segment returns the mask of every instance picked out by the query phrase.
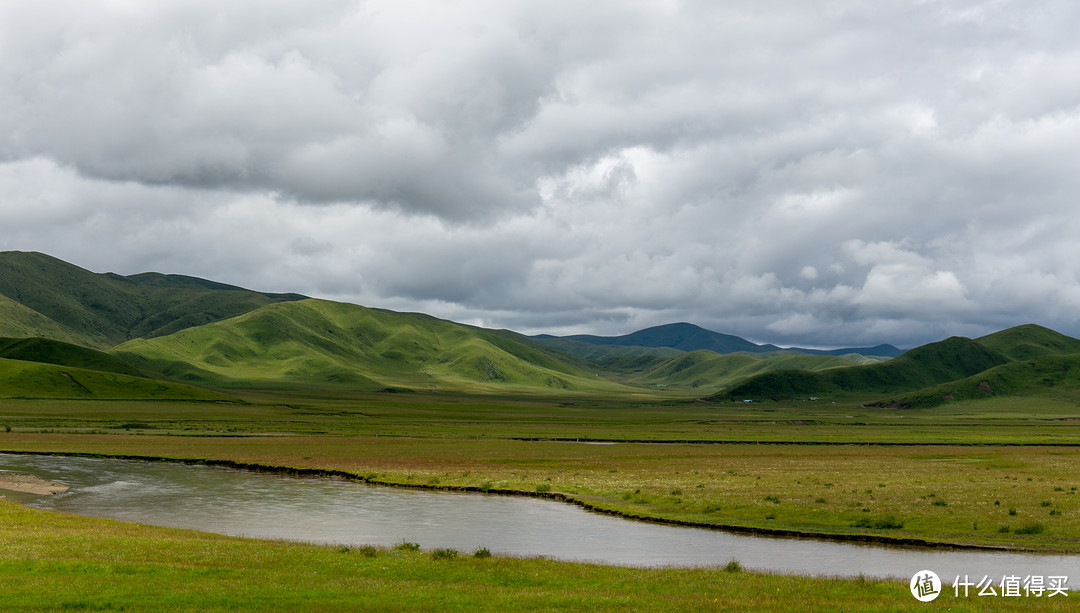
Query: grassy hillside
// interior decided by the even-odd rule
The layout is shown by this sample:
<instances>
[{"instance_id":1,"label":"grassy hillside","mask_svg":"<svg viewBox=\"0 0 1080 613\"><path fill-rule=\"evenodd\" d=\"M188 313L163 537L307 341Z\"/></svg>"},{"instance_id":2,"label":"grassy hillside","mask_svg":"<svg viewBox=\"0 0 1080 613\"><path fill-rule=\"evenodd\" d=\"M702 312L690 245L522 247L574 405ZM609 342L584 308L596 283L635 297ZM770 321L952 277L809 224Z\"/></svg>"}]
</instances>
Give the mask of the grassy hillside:
<instances>
[{"instance_id":1,"label":"grassy hillside","mask_svg":"<svg viewBox=\"0 0 1080 613\"><path fill-rule=\"evenodd\" d=\"M7 337L45 337L66 342L87 345L94 344L95 340L82 333L58 323L26 306L4 295L0 295L0 336Z\"/></svg>"},{"instance_id":2,"label":"grassy hillside","mask_svg":"<svg viewBox=\"0 0 1080 613\"><path fill-rule=\"evenodd\" d=\"M692 388L706 388L719 389L762 373L780 370L818 371L852 366L853 362L843 357L835 356L816 356L800 354L767 355L742 353L722 354L704 350L686 353L651 367L627 380L646 385L662 385Z\"/></svg>"},{"instance_id":3,"label":"grassy hillside","mask_svg":"<svg viewBox=\"0 0 1080 613\"><path fill-rule=\"evenodd\" d=\"M1007 329L976 339L980 344L1013 360L1028 360L1042 356L1074 354L1080 353L1080 340L1066 336L1055 331L1033 324L1028 324Z\"/></svg>"},{"instance_id":4,"label":"grassy hillside","mask_svg":"<svg viewBox=\"0 0 1080 613\"><path fill-rule=\"evenodd\" d=\"M132 340L115 348L116 354L138 360L143 367L182 363L194 368L186 379L222 385L249 386L279 385L338 386L364 390L394 388L454 390L484 392L518 390L627 391L623 388L556 358L550 351L512 333L482 330L418 314L396 313L349 304L312 299L271 305L231 319L181 331L164 337Z\"/></svg>"},{"instance_id":5,"label":"grassy hillside","mask_svg":"<svg viewBox=\"0 0 1080 613\"><path fill-rule=\"evenodd\" d=\"M0 325L0 332L7 336L30 336L50 338L102 349L133 338L161 336L184 328L221 320L276 302L304 298L294 294L264 294L193 278L152 273L128 277L112 274L96 274L44 254L28 252L0 252L0 293L24 309L0 303L0 319L9 320Z\"/></svg>"},{"instance_id":6,"label":"grassy hillside","mask_svg":"<svg viewBox=\"0 0 1080 613\"><path fill-rule=\"evenodd\" d=\"M66 398L109 400L120 399L129 400L230 400L225 396L216 392L187 385L119 374L42 363L0 358L0 398Z\"/></svg>"},{"instance_id":7,"label":"grassy hillside","mask_svg":"<svg viewBox=\"0 0 1080 613\"><path fill-rule=\"evenodd\" d=\"M1080 400L1080 354L1067 355L1045 355L1031 360L1017 361L992 368L969 377L924 389L898 398L882 401L875 405L904 408L928 408L955 401L976 400L994 397L1045 397L1050 396L1075 402Z\"/></svg>"},{"instance_id":8,"label":"grassy hillside","mask_svg":"<svg viewBox=\"0 0 1080 613\"><path fill-rule=\"evenodd\" d=\"M143 372L114 355L81 346L43 338L0 338L0 358L45 363L63 366L69 366L98 371L145 377L147 373Z\"/></svg>"},{"instance_id":9,"label":"grassy hillside","mask_svg":"<svg viewBox=\"0 0 1080 613\"><path fill-rule=\"evenodd\" d=\"M879 364L843 368L819 372L809 372L801 370L789 370L766 373L752 378L719 395L714 399L753 398L780 396L813 396L843 393L903 393L965 378L993 367L1008 363L1009 359L973 340L960 337L951 338L914 349L895 359Z\"/></svg>"}]
</instances>

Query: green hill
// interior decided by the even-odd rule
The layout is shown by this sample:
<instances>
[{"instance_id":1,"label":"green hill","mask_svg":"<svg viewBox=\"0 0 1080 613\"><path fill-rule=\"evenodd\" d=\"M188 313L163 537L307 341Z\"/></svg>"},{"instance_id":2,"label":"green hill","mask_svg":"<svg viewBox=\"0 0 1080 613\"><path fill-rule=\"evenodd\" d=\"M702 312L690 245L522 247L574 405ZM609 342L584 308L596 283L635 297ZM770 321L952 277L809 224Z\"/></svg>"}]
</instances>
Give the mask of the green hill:
<instances>
[{"instance_id":1,"label":"green hill","mask_svg":"<svg viewBox=\"0 0 1080 613\"><path fill-rule=\"evenodd\" d=\"M1080 353L1080 340L1066 336L1055 331L1033 324L1028 324L1007 329L976 339L980 344L1013 360L1027 360L1041 356L1075 354Z\"/></svg>"},{"instance_id":2,"label":"green hill","mask_svg":"<svg viewBox=\"0 0 1080 613\"><path fill-rule=\"evenodd\" d=\"M638 374L628 377L626 381L644 385L659 385L690 388L706 388L719 389L765 372L784 370L818 371L852 366L853 362L848 358L836 356L816 356L801 354L754 354L744 353L722 354L704 350L700 350L683 354L653 366Z\"/></svg>"},{"instance_id":3,"label":"green hill","mask_svg":"<svg viewBox=\"0 0 1080 613\"><path fill-rule=\"evenodd\" d=\"M81 344L93 344L91 340L80 333L64 326L4 295L0 295L0 336L7 337L44 337L67 342Z\"/></svg>"},{"instance_id":4,"label":"green hill","mask_svg":"<svg viewBox=\"0 0 1080 613\"><path fill-rule=\"evenodd\" d=\"M0 358L43 363L135 376L146 377L147 373L139 370L116 356L100 351L68 343L42 338L0 338Z\"/></svg>"},{"instance_id":5,"label":"green hill","mask_svg":"<svg viewBox=\"0 0 1080 613\"><path fill-rule=\"evenodd\" d=\"M178 400L227 401L232 399L217 392L187 385L120 374L35 362L0 358L0 398L64 398L110 400Z\"/></svg>"},{"instance_id":6,"label":"green hill","mask_svg":"<svg viewBox=\"0 0 1080 613\"><path fill-rule=\"evenodd\" d=\"M162 336L182 329L225 319L277 302L303 299L300 295L260 293L190 277L149 273L128 277L112 274L96 274L39 252L0 252L0 294L8 300L0 300L0 333L6 336L43 337L103 349L133 338Z\"/></svg>"},{"instance_id":7,"label":"green hill","mask_svg":"<svg viewBox=\"0 0 1080 613\"><path fill-rule=\"evenodd\" d=\"M802 370L788 370L765 373L754 377L712 398L718 400L771 397L816 396L842 393L863 394L883 394L908 392L965 378L993 367L1008 363L1009 359L973 340L960 337L951 338L912 349L903 355L884 363L835 369L821 372L809 372Z\"/></svg>"},{"instance_id":8,"label":"green hill","mask_svg":"<svg viewBox=\"0 0 1080 613\"><path fill-rule=\"evenodd\" d=\"M311 299L270 305L231 319L186 329L167 336L129 341L115 348L114 353L145 368L184 364L193 370L184 376L187 380L226 386L336 386L372 390L396 388L455 390L478 392L558 390L624 392L628 389L599 378L585 370L559 359L552 351L511 332L483 330L419 314L398 313L321 300Z\"/></svg>"},{"instance_id":9,"label":"green hill","mask_svg":"<svg viewBox=\"0 0 1080 613\"><path fill-rule=\"evenodd\" d=\"M928 408L955 401L975 400L993 397L1026 396L1050 396L1065 397L1072 401L1080 401L1080 355L1045 355L1031 360L1017 361L992 368L973 376L924 389L902 396L878 402L871 405L901 408Z\"/></svg>"}]
</instances>

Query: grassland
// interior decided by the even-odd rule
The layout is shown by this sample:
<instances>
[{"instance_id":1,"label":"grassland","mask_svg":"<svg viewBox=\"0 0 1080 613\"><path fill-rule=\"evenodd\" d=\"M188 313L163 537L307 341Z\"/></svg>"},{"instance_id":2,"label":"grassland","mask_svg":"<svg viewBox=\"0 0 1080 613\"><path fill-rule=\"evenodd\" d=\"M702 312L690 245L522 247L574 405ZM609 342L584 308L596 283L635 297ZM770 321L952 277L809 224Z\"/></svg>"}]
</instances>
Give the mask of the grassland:
<instances>
[{"instance_id":1,"label":"grassland","mask_svg":"<svg viewBox=\"0 0 1080 613\"><path fill-rule=\"evenodd\" d=\"M592 508L639 517L749 530L879 538L1072 553L1080 552L1080 431L1075 400L1065 396L1035 400L1000 399L905 411L865 408L858 397L812 402L702 403L654 393L653 399L609 401L597 396L478 396L443 394L284 393L264 390L243 393L244 402L0 399L0 450L213 460L278 467L344 471L374 482L411 486L558 495ZM556 608L575 610L914 610L918 604L901 583L785 577L718 569L636 570L530 560L472 558L467 551L450 560L435 560L430 553L338 549L242 540L51 515L0 504L0 579L10 586L0 598L4 610L34 609L279 610L530 610ZM1063 608L1057 601L956 599L948 598L953 610Z\"/></svg>"},{"instance_id":2,"label":"grassland","mask_svg":"<svg viewBox=\"0 0 1080 613\"><path fill-rule=\"evenodd\" d=\"M692 403L672 409L671 403L605 405L601 400L552 403L532 398L498 399L380 395L352 398L281 398L264 394L248 404L7 400L0 402L0 450L59 452L218 460L278 467L341 470L385 484L559 494L590 507L635 516L740 529L903 540L1080 553L1080 435L1074 402L1043 400L1034 408L1014 400L951 404L947 410L901 411L862 408L852 403L803 404L801 415L793 404ZM1038 534L1024 534L1022 528L1039 524Z\"/></svg>"},{"instance_id":3,"label":"grassland","mask_svg":"<svg viewBox=\"0 0 1080 613\"><path fill-rule=\"evenodd\" d=\"M920 611L930 607L961 611L1012 610L1069 611L1071 598L1044 599L955 598L950 591L929 606L914 600L903 583L865 579L832 579L760 574L728 569L636 569L499 557L476 557L473 552L442 553L367 547L348 548L250 540L35 511L0 500L0 605L5 611L72 610L233 611L658 611L841 611Z\"/></svg>"}]
</instances>

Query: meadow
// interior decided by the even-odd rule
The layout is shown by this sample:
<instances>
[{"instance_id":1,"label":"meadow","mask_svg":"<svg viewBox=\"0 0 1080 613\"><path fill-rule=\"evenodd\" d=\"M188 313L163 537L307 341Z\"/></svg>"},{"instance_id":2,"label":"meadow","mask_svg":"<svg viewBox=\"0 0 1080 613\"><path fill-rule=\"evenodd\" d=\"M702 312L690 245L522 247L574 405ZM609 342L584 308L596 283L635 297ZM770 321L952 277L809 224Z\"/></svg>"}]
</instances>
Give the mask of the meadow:
<instances>
[{"instance_id":1,"label":"meadow","mask_svg":"<svg viewBox=\"0 0 1080 613\"><path fill-rule=\"evenodd\" d=\"M914 600L903 583L866 578L836 579L763 574L743 571L737 564L705 569L636 569L484 555L484 551L420 551L407 542L393 548L327 546L244 539L36 511L0 499L0 582L0 608L6 611L151 610L176 611L553 611L804 611L808 610L911 611L947 608L954 611L1029 610L1070 611L1071 598L956 598L949 588L930 606Z\"/></svg>"},{"instance_id":2,"label":"meadow","mask_svg":"<svg viewBox=\"0 0 1080 613\"><path fill-rule=\"evenodd\" d=\"M243 403L3 400L0 404L0 451L67 453L219 461L280 468L341 471L372 482L397 485L560 496L590 508L642 518L754 531L1080 553L1080 424L1072 416L1075 405L1067 401L1003 399L908 411L864 408L856 402L700 403L668 398L648 403L579 398L555 402L542 399L376 394L350 398L284 395L263 391Z\"/></svg>"}]
</instances>

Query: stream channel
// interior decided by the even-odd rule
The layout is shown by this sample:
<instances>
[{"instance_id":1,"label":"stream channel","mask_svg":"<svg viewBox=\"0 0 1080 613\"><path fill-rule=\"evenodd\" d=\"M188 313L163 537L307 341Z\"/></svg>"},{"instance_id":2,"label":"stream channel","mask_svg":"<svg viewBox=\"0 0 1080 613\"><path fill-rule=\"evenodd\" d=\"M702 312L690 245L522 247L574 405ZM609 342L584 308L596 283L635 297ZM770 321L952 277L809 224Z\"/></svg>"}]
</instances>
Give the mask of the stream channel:
<instances>
[{"instance_id":1,"label":"stream channel","mask_svg":"<svg viewBox=\"0 0 1080 613\"><path fill-rule=\"evenodd\" d=\"M404 541L419 543L424 549L453 548L466 554L484 546L494 553L630 566L717 566L736 559L744 568L805 575L890 577L907 580L922 569L934 570L947 585L957 576L1000 578L1005 575L1068 576L1067 584L1072 592L1080 590L1080 556L870 545L811 539L757 536L636 521L587 511L573 504L535 498L395 488L321 477L303 478L188 464L61 456L0 454L0 471L30 474L71 487L66 493L44 496L4 491L3 495L33 508L248 537L297 540L324 544L393 546Z\"/></svg>"}]
</instances>

